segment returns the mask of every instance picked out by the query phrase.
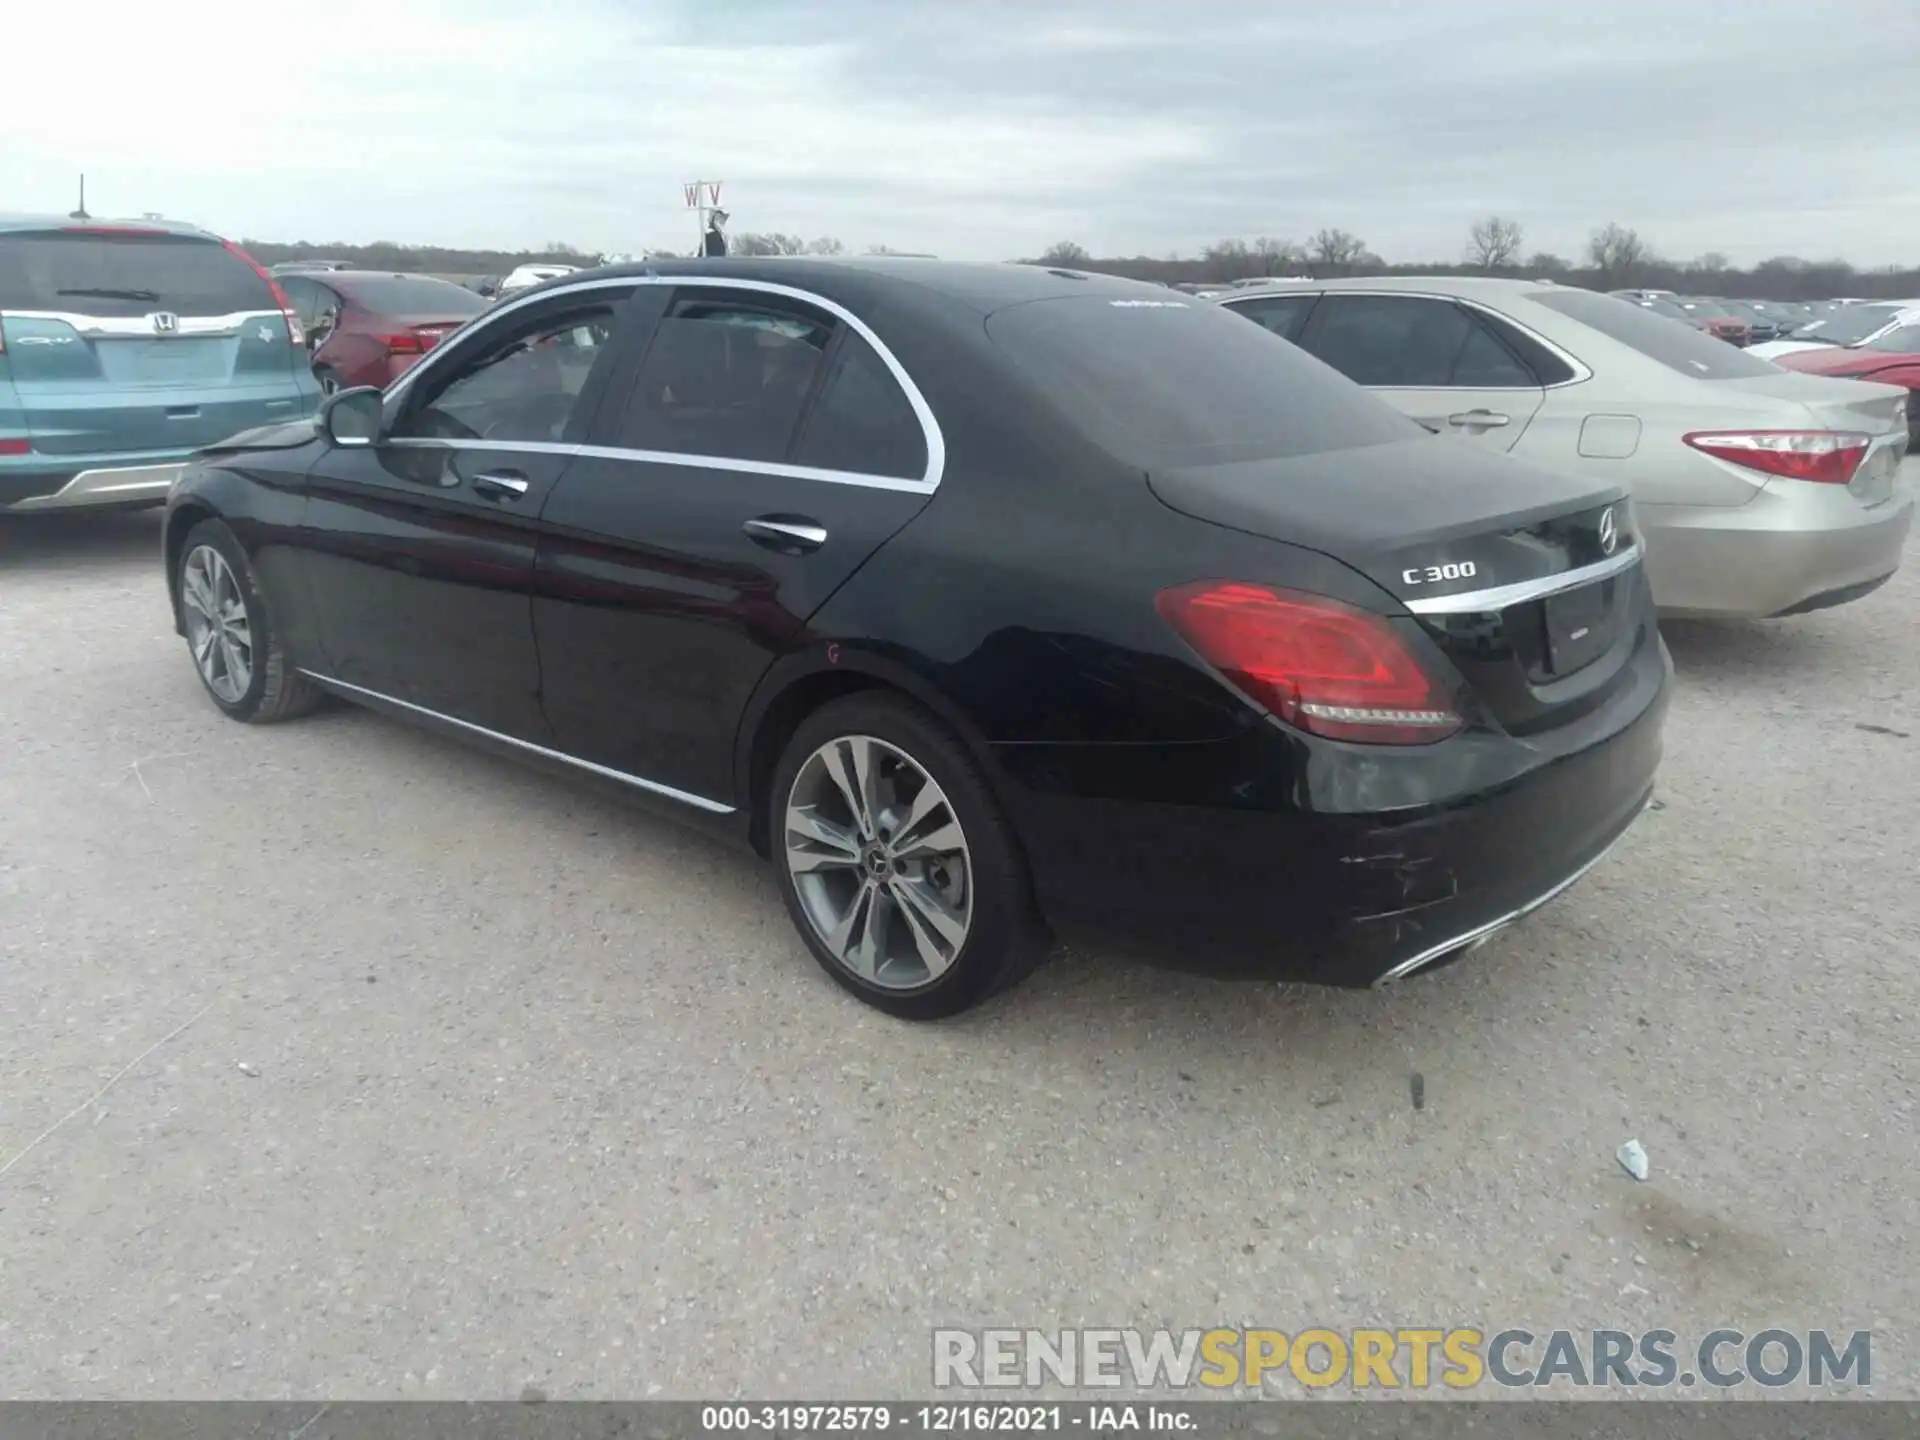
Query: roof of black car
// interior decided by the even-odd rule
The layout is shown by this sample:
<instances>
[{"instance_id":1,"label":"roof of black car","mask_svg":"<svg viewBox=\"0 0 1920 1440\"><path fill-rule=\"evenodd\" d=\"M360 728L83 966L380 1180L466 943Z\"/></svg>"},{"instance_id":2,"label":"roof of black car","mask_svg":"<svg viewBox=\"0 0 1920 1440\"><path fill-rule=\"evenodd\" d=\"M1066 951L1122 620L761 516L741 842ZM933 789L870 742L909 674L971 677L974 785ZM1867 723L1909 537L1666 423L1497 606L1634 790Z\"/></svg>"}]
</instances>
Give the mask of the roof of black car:
<instances>
[{"instance_id":1,"label":"roof of black car","mask_svg":"<svg viewBox=\"0 0 1920 1440\"><path fill-rule=\"evenodd\" d=\"M591 276L652 275L741 279L813 289L832 299L845 292L871 296L895 284L919 287L984 311L1026 301L1090 293L1150 294L1165 299L1171 294L1164 287L1123 278L1013 262L968 262L884 256L863 257L746 257L667 259L626 264L579 272L542 286L556 288Z\"/></svg>"}]
</instances>

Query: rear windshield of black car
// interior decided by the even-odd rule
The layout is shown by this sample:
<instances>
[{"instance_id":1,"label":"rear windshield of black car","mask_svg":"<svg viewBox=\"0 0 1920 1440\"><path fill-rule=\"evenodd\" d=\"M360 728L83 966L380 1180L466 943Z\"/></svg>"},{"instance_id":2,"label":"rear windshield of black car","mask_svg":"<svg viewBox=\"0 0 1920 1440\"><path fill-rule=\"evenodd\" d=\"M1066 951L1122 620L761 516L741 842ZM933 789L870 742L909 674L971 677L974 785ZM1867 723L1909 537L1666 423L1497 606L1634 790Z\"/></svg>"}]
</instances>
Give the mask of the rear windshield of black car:
<instances>
[{"instance_id":1,"label":"rear windshield of black car","mask_svg":"<svg viewBox=\"0 0 1920 1440\"><path fill-rule=\"evenodd\" d=\"M471 316L488 308L487 300L461 286L429 277L399 276L380 276L366 278L336 279L331 282L351 299L376 314L396 316Z\"/></svg>"},{"instance_id":2,"label":"rear windshield of black car","mask_svg":"<svg viewBox=\"0 0 1920 1440\"><path fill-rule=\"evenodd\" d=\"M215 241L196 237L159 234L107 234L77 231L0 233L0 309L50 311L98 317L133 317L160 311L186 316L210 316L278 310L267 284L247 263Z\"/></svg>"},{"instance_id":3,"label":"rear windshield of black car","mask_svg":"<svg viewBox=\"0 0 1920 1440\"><path fill-rule=\"evenodd\" d=\"M1288 342L1217 305L1176 298L1123 298L1108 294L1040 300L1006 307L987 318L987 333L1046 398L1094 443L1124 461L1145 467L1203 465L1313 454L1422 437L1427 431Z\"/></svg>"},{"instance_id":4,"label":"rear windshield of black car","mask_svg":"<svg viewBox=\"0 0 1920 1440\"><path fill-rule=\"evenodd\" d=\"M1631 303L1606 295L1569 288L1529 292L1529 300L1589 327L1676 372L1703 380L1749 378L1777 374L1777 367L1717 338Z\"/></svg>"}]
</instances>

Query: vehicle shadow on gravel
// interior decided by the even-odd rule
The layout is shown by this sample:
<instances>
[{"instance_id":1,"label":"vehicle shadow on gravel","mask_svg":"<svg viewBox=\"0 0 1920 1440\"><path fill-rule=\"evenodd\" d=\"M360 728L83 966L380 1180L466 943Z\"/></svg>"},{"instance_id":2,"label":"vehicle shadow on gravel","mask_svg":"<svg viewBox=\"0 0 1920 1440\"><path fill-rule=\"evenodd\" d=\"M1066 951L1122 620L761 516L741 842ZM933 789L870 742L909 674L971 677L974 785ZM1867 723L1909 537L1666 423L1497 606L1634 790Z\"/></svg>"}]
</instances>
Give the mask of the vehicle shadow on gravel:
<instances>
[{"instance_id":1,"label":"vehicle shadow on gravel","mask_svg":"<svg viewBox=\"0 0 1920 1440\"><path fill-rule=\"evenodd\" d=\"M1788 673L1801 676L1836 664L1846 653L1835 645L1835 637L1818 620L1791 619L1775 621L1666 620L1659 626L1672 654L1677 677L1684 683L1693 679Z\"/></svg>"},{"instance_id":2,"label":"vehicle shadow on gravel","mask_svg":"<svg viewBox=\"0 0 1920 1440\"><path fill-rule=\"evenodd\" d=\"M126 568L130 562L150 562L157 582L162 511L151 508L137 511L35 515L0 515L0 577L19 577L42 573L67 573Z\"/></svg>"}]
</instances>

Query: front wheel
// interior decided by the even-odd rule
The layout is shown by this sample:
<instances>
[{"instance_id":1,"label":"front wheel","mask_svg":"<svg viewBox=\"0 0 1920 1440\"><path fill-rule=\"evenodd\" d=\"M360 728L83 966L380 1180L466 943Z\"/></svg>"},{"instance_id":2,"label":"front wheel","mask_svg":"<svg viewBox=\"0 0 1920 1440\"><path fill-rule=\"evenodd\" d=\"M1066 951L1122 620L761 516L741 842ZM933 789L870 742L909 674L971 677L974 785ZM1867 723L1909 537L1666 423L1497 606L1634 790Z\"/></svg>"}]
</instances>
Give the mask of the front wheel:
<instances>
[{"instance_id":1,"label":"front wheel","mask_svg":"<svg viewBox=\"0 0 1920 1440\"><path fill-rule=\"evenodd\" d=\"M224 522L209 519L193 527L184 542L176 585L179 610L191 657L204 688L224 714L247 723L270 723L306 713L318 703L320 692L296 672L288 658L257 588L243 547Z\"/></svg>"},{"instance_id":2,"label":"front wheel","mask_svg":"<svg viewBox=\"0 0 1920 1440\"><path fill-rule=\"evenodd\" d=\"M918 707L892 696L856 695L828 704L803 722L787 746L770 788L769 830L783 898L807 946L832 978L870 1005L901 1018L928 1020L955 1014L1024 978L1045 952L1045 933L1037 917L1026 861L979 767L956 736Z\"/></svg>"}]
</instances>

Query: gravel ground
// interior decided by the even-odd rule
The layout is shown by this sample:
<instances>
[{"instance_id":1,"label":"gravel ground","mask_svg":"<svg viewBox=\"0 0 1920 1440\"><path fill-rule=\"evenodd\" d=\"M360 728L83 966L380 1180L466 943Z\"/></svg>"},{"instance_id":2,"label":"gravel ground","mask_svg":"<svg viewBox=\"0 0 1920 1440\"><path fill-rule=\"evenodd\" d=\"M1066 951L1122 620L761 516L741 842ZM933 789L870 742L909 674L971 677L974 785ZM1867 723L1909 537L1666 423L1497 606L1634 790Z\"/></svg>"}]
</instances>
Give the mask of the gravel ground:
<instances>
[{"instance_id":1,"label":"gravel ground","mask_svg":"<svg viewBox=\"0 0 1920 1440\"><path fill-rule=\"evenodd\" d=\"M1680 677L1658 810L1582 885L1466 962L1380 995L1219 984L1093 954L1067 954L987 1011L935 1028L891 1022L843 996L805 954L760 866L665 823L373 715L342 707L279 729L229 724L206 701L166 620L153 515L0 524L0 1394L12 1397L572 1397L897 1397L930 1391L931 1326L1451 1325L1650 1328L1874 1328L1874 1394L1917 1397L1920 942L1920 559L1864 603L1783 623L1670 627ZM1637 1186L1612 1159L1628 1135L1646 1144L1653 1178Z\"/></svg>"}]
</instances>

